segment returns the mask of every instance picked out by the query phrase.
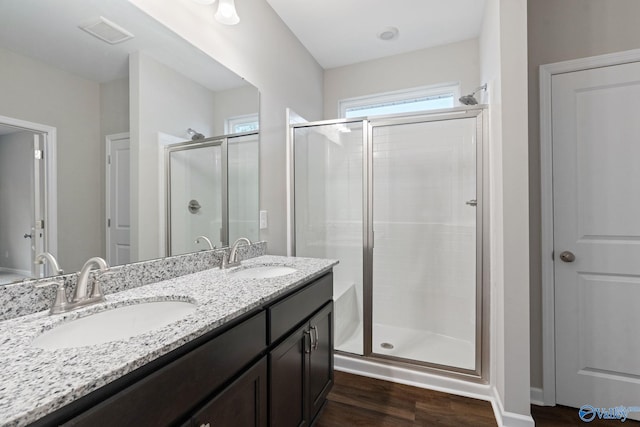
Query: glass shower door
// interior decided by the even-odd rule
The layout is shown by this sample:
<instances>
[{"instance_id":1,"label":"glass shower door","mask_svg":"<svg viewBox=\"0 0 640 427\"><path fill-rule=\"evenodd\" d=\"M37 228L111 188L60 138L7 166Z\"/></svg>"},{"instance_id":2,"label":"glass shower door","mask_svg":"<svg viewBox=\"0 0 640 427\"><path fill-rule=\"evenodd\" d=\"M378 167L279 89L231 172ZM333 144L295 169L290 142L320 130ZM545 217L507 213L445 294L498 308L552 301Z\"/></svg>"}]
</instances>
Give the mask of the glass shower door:
<instances>
[{"instance_id":1,"label":"glass shower door","mask_svg":"<svg viewBox=\"0 0 640 427\"><path fill-rule=\"evenodd\" d=\"M334 269L335 348L341 351L363 355L363 237L364 233L363 212L364 185L363 164L363 121L322 124L309 126L297 125L293 129L295 240L295 255L301 257L311 257L339 259L340 263Z\"/></svg>"},{"instance_id":2,"label":"glass shower door","mask_svg":"<svg viewBox=\"0 0 640 427\"><path fill-rule=\"evenodd\" d=\"M227 198L226 165L223 141L214 141L201 144L180 144L168 147L168 195L167 226L168 254L175 255L193 252L206 248L202 243L198 244L194 241L200 236L208 237L214 246L220 247L227 244Z\"/></svg>"},{"instance_id":3,"label":"glass shower door","mask_svg":"<svg viewBox=\"0 0 640 427\"><path fill-rule=\"evenodd\" d=\"M476 118L415 122L380 122L372 125L373 191L372 213L373 221L372 326L372 352L378 356L397 358L469 370L476 369L476 126Z\"/></svg>"}]
</instances>

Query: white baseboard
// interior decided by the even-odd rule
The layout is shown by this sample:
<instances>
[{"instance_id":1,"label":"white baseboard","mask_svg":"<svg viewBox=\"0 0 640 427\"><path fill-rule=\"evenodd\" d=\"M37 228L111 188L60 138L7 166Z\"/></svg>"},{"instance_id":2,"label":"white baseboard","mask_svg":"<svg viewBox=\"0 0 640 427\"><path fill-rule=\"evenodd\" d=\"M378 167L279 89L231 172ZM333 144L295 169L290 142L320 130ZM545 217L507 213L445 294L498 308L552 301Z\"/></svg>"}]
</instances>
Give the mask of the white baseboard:
<instances>
[{"instance_id":1,"label":"white baseboard","mask_svg":"<svg viewBox=\"0 0 640 427\"><path fill-rule=\"evenodd\" d=\"M505 411L501 400L494 386L486 384L480 384L452 378L422 372L418 372L408 369L368 360L362 358L338 354L334 355L335 369L340 371L432 390L488 401L491 403L498 426L503 427L535 427L533 417ZM542 389L535 389L536 396L542 396ZM534 392L532 388L532 397Z\"/></svg>"},{"instance_id":2,"label":"white baseboard","mask_svg":"<svg viewBox=\"0 0 640 427\"><path fill-rule=\"evenodd\" d=\"M530 392L530 400L531 404L539 406L545 406L543 396L543 391L541 388L531 387Z\"/></svg>"},{"instance_id":3,"label":"white baseboard","mask_svg":"<svg viewBox=\"0 0 640 427\"><path fill-rule=\"evenodd\" d=\"M530 415L527 416L520 414L505 411L502 401L495 387L492 390L492 405L498 426L503 427L535 427L535 423L533 419Z\"/></svg>"},{"instance_id":4,"label":"white baseboard","mask_svg":"<svg viewBox=\"0 0 640 427\"><path fill-rule=\"evenodd\" d=\"M334 358L336 370L417 387L488 401L492 399L491 385L485 384L480 384L423 372L419 372L405 368L368 360L358 357L352 357L344 355L336 354Z\"/></svg>"}]
</instances>

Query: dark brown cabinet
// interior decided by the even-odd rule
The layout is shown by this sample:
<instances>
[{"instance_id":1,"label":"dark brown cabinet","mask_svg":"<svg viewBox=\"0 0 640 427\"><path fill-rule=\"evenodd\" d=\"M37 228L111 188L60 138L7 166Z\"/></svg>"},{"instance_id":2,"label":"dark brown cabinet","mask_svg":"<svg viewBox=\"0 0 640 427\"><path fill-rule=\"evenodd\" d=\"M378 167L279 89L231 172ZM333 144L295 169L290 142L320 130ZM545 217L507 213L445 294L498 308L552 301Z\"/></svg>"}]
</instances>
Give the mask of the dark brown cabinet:
<instances>
[{"instance_id":1,"label":"dark brown cabinet","mask_svg":"<svg viewBox=\"0 0 640 427\"><path fill-rule=\"evenodd\" d=\"M313 420L321 409L333 384L334 361L333 356L333 302L330 302L309 321L311 349L309 355L309 369L308 373L309 393L308 397L309 411L309 419Z\"/></svg>"},{"instance_id":2,"label":"dark brown cabinet","mask_svg":"<svg viewBox=\"0 0 640 427\"><path fill-rule=\"evenodd\" d=\"M187 426L198 427L229 426L267 427L267 359L264 357L234 382L220 393L193 416Z\"/></svg>"},{"instance_id":3,"label":"dark brown cabinet","mask_svg":"<svg viewBox=\"0 0 640 427\"><path fill-rule=\"evenodd\" d=\"M333 383L333 303L329 302L318 312L288 336L269 353L270 397L270 425L280 427L309 426L320 410Z\"/></svg>"}]
</instances>

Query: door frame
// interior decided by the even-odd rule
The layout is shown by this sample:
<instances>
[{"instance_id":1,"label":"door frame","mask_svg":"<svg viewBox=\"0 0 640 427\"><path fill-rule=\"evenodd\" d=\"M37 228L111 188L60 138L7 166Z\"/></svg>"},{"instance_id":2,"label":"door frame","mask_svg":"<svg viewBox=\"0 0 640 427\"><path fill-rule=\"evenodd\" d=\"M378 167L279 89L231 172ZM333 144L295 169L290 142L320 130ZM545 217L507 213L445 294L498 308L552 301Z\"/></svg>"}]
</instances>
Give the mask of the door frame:
<instances>
[{"instance_id":1,"label":"door frame","mask_svg":"<svg viewBox=\"0 0 640 427\"><path fill-rule=\"evenodd\" d=\"M554 75L635 62L640 62L640 49L625 51L541 65L539 69L540 99L540 136L541 188L541 254L542 304L542 393L541 400L544 405L552 406L556 405L555 325L555 284L553 251L554 247L553 192L553 172L552 153L553 149L552 132L552 79Z\"/></svg>"},{"instance_id":2,"label":"door frame","mask_svg":"<svg viewBox=\"0 0 640 427\"><path fill-rule=\"evenodd\" d=\"M0 115L0 123L29 131L46 135L44 145L45 177L45 187L44 191L46 192L44 209L45 235L43 250L50 253L59 258L58 250L57 187L57 128L52 126ZM47 275L52 275L46 263L45 268L48 273Z\"/></svg>"},{"instance_id":3,"label":"door frame","mask_svg":"<svg viewBox=\"0 0 640 427\"><path fill-rule=\"evenodd\" d=\"M105 136L105 198L104 221L105 239L106 259L111 265L110 255L111 251L111 247L110 224L109 224L111 204L111 172L110 155L111 147L113 142L125 139L130 139L130 132L123 132L125 133L110 134Z\"/></svg>"}]
</instances>

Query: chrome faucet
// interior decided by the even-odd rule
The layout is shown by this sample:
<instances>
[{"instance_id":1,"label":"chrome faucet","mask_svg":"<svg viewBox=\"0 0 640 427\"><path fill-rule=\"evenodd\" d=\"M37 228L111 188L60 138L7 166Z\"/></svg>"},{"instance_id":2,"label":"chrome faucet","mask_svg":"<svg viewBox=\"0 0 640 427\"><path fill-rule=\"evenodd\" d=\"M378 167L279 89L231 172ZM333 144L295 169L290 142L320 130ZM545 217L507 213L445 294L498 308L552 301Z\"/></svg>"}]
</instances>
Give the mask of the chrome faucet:
<instances>
[{"instance_id":1,"label":"chrome faucet","mask_svg":"<svg viewBox=\"0 0 640 427\"><path fill-rule=\"evenodd\" d=\"M97 265L100 271L104 272L108 271L109 267L108 263L103 259L99 257L93 257L86 261L79 274L73 299L72 299L71 304L77 304L86 305L90 303L99 302L104 300L100 284L97 278L94 281L91 294L88 291L88 278L94 264Z\"/></svg>"},{"instance_id":2,"label":"chrome faucet","mask_svg":"<svg viewBox=\"0 0 640 427\"><path fill-rule=\"evenodd\" d=\"M221 267L223 269L238 266L241 264L237 257L237 251L240 244L244 242L246 246L247 245L251 245L251 241L247 238L243 237L239 237L233 244L229 253L228 257L223 257L223 261Z\"/></svg>"},{"instance_id":3,"label":"chrome faucet","mask_svg":"<svg viewBox=\"0 0 640 427\"><path fill-rule=\"evenodd\" d=\"M35 259L34 264L44 264L45 260L47 261L51 269L51 273L55 275L60 275L65 273L60 267L55 257L51 253L47 252L42 252L37 255Z\"/></svg>"},{"instance_id":4,"label":"chrome faucet","mask_svg":"<svg viewBox=\"0 0 640 427\"><path fill-rule=\"evenodd\" d=\"M209 249L212 250L217 248L212 244L212 243L210 239L205 236L199 236L195 239L195 243L198 244L200 243L201 239L205 241L207 244Z\"/></svg>"}]
</instances>

